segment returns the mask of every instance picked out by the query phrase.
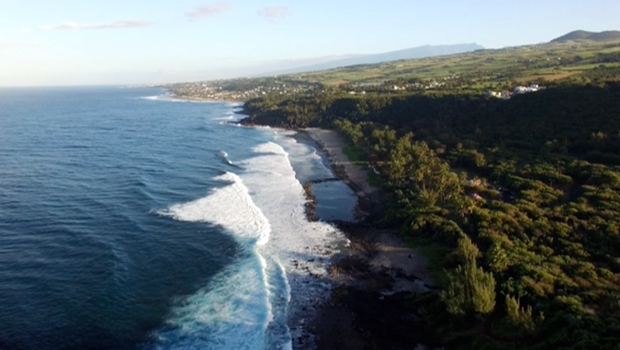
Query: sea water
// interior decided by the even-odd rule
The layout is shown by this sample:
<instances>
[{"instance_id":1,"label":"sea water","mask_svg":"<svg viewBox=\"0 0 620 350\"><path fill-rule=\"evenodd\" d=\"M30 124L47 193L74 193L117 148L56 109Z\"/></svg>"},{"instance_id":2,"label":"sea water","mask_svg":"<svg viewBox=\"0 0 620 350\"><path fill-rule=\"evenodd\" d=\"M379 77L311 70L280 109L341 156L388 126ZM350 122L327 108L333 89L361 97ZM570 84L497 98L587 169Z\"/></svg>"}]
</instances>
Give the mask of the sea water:
<instances>
[{"instance_id":1,"label":"sea water","mask_svg":"<svg viewBox=\"0 0 620 350\"><path fill-rule=\"evenodd\" d=\"M308 222L304 212L305 196L302 183L334 177L315 148L292 137L295 132L264 128L241 127L230 122L240 118L235 112L241 104L184 102L171 99L160 89L104 87L64 88L16 88L0 90L0 349L291 349L299 320L290 317L316 302L330 288L314 276L324 274L327 263L343 240L342 234L326 221ZM345 216L351 214L353 193L346 189L324 196L326 203L343 200Z\"/></svg>"}]
</instances>

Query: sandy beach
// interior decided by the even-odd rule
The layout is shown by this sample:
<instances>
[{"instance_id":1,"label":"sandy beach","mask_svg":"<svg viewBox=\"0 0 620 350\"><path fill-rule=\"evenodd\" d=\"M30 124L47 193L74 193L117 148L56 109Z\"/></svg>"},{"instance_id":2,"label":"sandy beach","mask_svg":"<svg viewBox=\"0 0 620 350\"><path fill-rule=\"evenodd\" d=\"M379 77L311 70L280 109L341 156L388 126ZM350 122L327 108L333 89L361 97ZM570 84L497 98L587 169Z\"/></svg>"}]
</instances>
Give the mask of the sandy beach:
<instances>
[{"instance_id":1,"label":"sandy beach","mask_svg":"<svg viewBox=\"0 0 620 350\"><path fill-rule=\"evenodd\" d=\"M413 348L419 344L406 344L409 333L404 330L402 335L387 333L384 328L386 320L399 317L398 302L394 303L394 296L424 292L433 287L426 266L426 260L415 250L407 247L392 230L376 227L363 222L357 223L338 223L338 227L351 242L350 248L332 258L329 274L319 278L331 285L332 294L326 301L316 305L312 313L303 326L303 331L297 332L293 342L293 349L334 349ZM304 130L319 146L326 155L335 173L356 192L361 202L373 202L380 199L380 191L367 182L367 168L351 163L341 149L348 145L339 134L332 130L309 128ZM411 315L399 315L406 318ZM299 319L293 315L291 319Z\"/></svg>"},{"instance_id":2,"label":"sandy beach","mask_svg":"<svg viewBox=\"0 0 620 350\"><path fill-rule=\"evenodd\" d=\"M343 180L353 188L359 196L371 196L377 193L378 189L370 185L367 180L367 169L361 167L352 163L343 152L343 148L347 147L347 143L343 139L336 131L327 129L313 128L308 128L303 130L314 140L320 145L322 149L327 155L333 168L342 167L346 176Z\"/></svg>"}]
</instances>

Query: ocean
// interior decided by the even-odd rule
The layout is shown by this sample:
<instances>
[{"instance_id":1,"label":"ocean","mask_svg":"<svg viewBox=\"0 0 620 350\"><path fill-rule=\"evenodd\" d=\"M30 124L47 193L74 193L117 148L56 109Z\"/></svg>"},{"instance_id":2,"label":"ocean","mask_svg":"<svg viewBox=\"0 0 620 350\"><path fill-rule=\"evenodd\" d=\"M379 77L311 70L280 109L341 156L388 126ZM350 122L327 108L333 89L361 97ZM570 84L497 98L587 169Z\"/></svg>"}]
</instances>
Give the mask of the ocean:
<instances>
[{"instance_id":1,"label":"ocean","mask_svg":"<svg viewBox=\"0 0 620 350\"><path fill-rule=\"evenodd\" d=\"M304 210L306 199L302 186L306 181L333 178L333 173L315 146L293 131L239 126L231 122L241 118L239 103L202 103L173 100L163 89L106 87L0 88L0 349L290 349L304 322L302 312L328 293L330 287L315 276L325 273L329 260L346 241L341 232L326 220L353 220L354 195L342 182L317 184L317 213L323 220L308 222Z\"/></svg>"}]
</instances>

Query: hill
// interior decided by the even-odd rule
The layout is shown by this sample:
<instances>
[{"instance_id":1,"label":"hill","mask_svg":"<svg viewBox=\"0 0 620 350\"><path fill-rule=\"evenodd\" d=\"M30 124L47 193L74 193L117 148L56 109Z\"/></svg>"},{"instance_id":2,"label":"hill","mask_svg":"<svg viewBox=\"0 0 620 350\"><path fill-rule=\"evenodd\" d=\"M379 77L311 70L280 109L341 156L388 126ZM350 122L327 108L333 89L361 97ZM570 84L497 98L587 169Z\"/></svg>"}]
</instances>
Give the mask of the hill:
<instances>
[{"instance_id":1,"label":"hill","mask_svg":"<svg viewBox=\"0 0 620 350\"><path fill-rule=\"evenodd\" d=\"M473 43L465 44L443 45L427 45L384 53L364 55L352 55L349 57L311 65L273 72L266 75L273 75L292 74L296 73L317 71L330 69L349 66L371 64L401 60L416 59L464 53L484 49L483 46Z\"/></svg>"},{"instance_id":2,"label":"hill","mask_svg":"<svg viewBox=\"0 0 620 350\"><path fill-rule=\"evenodd\" d=\"M262 77L176 84L164 86L178 96L216 100L246 100L272 93L280 95L296 94L317 89L335 89L349 93L435 93L482 94L488 91L499 91L510 90L520 85L538 84L544 86L574 84L604 84L611 81L620 81L620 40L599 41L585 40L577 42L570 40L565 42L558 42L490 50L490 49L457 54L343 67L334 69L292 74L280 74ZM398 57L398 51L391 57Z\"/></svg>"},{"instance_id":3,"label":"hill","mask_svg":"<svg viewBox=\"0 0 620 350\"><path fill-rule=\"evenodd\" d=\"M577 30L554 39L550 42L562 42L580 40L604 41L611 40L616 40L620 39L620 31L610 31L596 32L592 32L581 30Z\"/></svg>"}]
</instances>

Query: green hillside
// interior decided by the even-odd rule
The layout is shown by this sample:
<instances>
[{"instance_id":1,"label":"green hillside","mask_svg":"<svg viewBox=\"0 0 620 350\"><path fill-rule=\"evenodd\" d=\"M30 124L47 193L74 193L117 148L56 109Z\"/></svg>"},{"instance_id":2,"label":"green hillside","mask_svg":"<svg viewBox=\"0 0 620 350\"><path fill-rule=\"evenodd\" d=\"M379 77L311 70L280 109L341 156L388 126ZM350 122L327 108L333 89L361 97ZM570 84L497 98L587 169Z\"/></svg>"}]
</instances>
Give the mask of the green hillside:
<instances>
[{"instance_id":1,"label":"green hillside","mask_svg":"<svg viewBox=\"0 0 620 350\"><path fill-rule=\"evenodd\" d=\"M420 59L396 61L376 64L350 66L342 68L300 74L175 84L166 87L179 96L188 97L227 100L245 100L270 94L285 95L302 93L315 90L333 89L357 93L414 93L427 92L470 94L480 94L490 90L499 91L533 83L544 85L577 84L581 85L612 80L620 80L620 39L605 41L569 41L507 48L495 50L481 50L468 53Z\"/></svg>"},{"instance_id":2,"label":"green hillside","mask_svg":"<svg viewBox=\"0 0 620 350\"><path fill-rule=\"evenodd\" d=\"M294 76L298 80L320 83L326 85L343 85L361 83L376 83L380 84L393 81L435 81L443 83L446 89L455 88L462 90L477 90L504 85L513 81L522 82L539 81L578 80L582 78L585 72L598 68L600 64L611 63L607 68L618 67L620 62L616 59L611 62L605 62L608 56L620 53L620 39L616 42L554 43L508 48L496 50L483 50L470 53L415 60L409 60L372 65L355 66Z\"/></svg>"}]
</instances>

